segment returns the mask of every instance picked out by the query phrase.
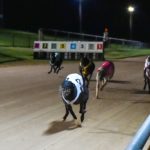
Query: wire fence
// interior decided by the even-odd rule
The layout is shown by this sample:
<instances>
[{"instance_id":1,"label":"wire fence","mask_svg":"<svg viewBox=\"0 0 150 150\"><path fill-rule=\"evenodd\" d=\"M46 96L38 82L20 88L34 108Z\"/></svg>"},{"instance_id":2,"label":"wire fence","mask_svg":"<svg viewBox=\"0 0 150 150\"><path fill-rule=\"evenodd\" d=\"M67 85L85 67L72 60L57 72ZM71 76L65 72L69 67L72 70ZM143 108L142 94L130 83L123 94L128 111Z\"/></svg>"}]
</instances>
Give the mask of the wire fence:
<instances>
[{"instance_id":1,"label":"wire fence","mask_svg":"<svg viewBox=\"0 0 150 150\"><path fill-rule=\"evenodd\" d=\"M13 32L9 32L4 30L0 30L0 46L3 47L1 46L6 47L23 47L32 48L33 46L34 41L38 39L38 35L36 34L29 33L19 32L21 33Z\"/></svg>"},{"instance_id":2,"label":"wire fence","mask_svg":"<svg viewBox=\"0 0 150 150\"><path fill-rule=\"evenodd\" d=\"M53 40L58 41L62 40L64 41L68 41L72 40L77 41L103 41L103 36L94 35L90 34L86 34L82 33L71 32L53 29L39 29L38 33L30 34L32 33L27 34L27 33L25 34L9 32L4 32L0 30L0 46L19 47L25 47L32 48L35 40L36 42L37 40L41 41L49 41ZM141 41L130 40L117 38L109 37L107 43L109 44L107 45L116 44L125 46L129 46L139 48L149 48L150 46L149 44L141 42Z\"/></svg>"},{"instance_id":3,"label":"wire fence","mask_svg":"<svg viewBox=\"0 0 150 150\"><path fill-rule=\"evenodd\" d=\"M56 40L65 40L67 41L72 40L89 41L104 41L104 40L103 36L88 34L72 32L65 31L53 29L39 29L39 40L48 40L49 35L50 35ZM118 38L108 37L108 41L107 41L109 45L113 44L117 44L125 46L129 46L139 48L143 48L150 47L150 45L146 43L139 41L124 39Z\"/></svg>"}]
</instances>

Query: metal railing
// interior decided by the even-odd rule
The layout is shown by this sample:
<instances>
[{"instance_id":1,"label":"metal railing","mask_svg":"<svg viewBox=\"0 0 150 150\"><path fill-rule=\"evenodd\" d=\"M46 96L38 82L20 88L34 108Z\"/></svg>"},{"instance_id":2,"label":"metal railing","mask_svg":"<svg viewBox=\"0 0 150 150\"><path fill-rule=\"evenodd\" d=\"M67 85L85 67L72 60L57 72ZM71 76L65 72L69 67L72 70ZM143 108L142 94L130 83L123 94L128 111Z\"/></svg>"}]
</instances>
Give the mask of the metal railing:
<instances>
[{"instance_id":1,"label":"metal railing","mask_svg":"<svg viewBox=\"0 0 150 150\"><path fill-rule=\"evenodd\" d=\"M142 150L145 144L150 136L150 115L149 115L144 122L140 128L137 132L133 139L126 149L127 150Z\"/></svg>"},{"instance_id":2,"label":"metal railing","mask_svg":"<svg viewBox=\"0 0 150 150\"><path fill-rule=\"evenodd\" d=\"M46 41L57 40L55 41L63 40L68 41L72 40L79 41L103 41L103 36L89 34L72 32L65 31L53 29L44 29L40 28L37 33L38 34L34 33L34 37L32 34L23 34L25 35L11 33L5 32L0 31L0 46L4 46L21 47L28 47L32 48L34 43L34 41L39 40ZM130 40L118 38L109 37L108 43L110 44L108 45L115 44L119 44L125 46L130 46L140 48L150 47L149 45L140 41Z\"/></svg>"},{"instance_id":3,"label":"metal railing","mask_svg":"<svg viewBox=\"0 0 150 150\"><path fill-rule=\"evenodd\" d=\"M54 29L39 29L39 30L42 34L43 35L38 37L40 37L39 40L47 40L48 35L54 36L52 37L56 40L64 39L62 40L78 40L82 41L80 40L87 41L103 41L103 36L89 34L81 33L71 32L65 31ZM130 46L139 48L148 47L149 45L145 43L140 41L132 40L117 38L109 37L108 39L108 43L111 44L118 44Z\"/></svg>"}]
</instances>

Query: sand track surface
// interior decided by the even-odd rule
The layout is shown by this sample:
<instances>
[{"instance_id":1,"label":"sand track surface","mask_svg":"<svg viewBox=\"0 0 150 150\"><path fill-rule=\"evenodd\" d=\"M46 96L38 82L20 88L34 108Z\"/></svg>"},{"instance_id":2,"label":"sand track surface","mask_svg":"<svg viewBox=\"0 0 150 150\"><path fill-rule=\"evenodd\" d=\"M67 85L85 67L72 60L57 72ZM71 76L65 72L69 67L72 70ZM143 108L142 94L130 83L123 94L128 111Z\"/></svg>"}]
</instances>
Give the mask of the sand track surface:
<instances>
[{"instance_id":1,"label":"sand track surface","mask_svg":"<svg viewBox=\"0 0 150 150\"><path fill-rule=\"evenodd\" d=\"M76 150L124 150L131 141L135 134L146 118L150 113L150 95L147 91L143 91L143 69L145 57L140 57L138 58L132 58L114 61L115 67L115 72L114 76L101 93L99 99L95 99L95 82L96 70L94 73L89 87L90 93L90 97L87 106L87 112L85 115L85 119L81 127L76 127L71 115L68 118L65 123L61 120L65 112L64 104L61 100L59 92L59 87L64 78L70 73L79 72L78 69L79 62L63 62L64 69L57 74L52 73L48 75L49 65L41 65L2 67L0 69L0 149L3 150ZM78 114L79 109L78 105L73 107L79 119L80 115ZM103 62L95 62L97 67ZM149 139L144 148L146 150L149 143Z\"/></svg>"}]
</instances>

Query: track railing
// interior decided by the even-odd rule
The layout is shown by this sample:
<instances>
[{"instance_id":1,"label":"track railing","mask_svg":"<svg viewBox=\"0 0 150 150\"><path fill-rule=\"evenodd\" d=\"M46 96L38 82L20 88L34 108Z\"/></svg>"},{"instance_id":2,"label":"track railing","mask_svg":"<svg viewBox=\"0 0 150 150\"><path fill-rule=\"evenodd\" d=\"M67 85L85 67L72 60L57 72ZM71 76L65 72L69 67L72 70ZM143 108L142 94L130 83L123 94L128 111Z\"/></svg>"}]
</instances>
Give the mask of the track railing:
<instances>
[{"instance_id":1,"label":"track railing","mask_svg":"<svg viewBox=\"0 0 150 150\"><path fill-rule=\"evenodd\" d=\"M127 150L142 150L147 141L150 136L150 115L149 115L144 122L135 135L133 139L126 149Z\"/></svg>"}]
</instances>

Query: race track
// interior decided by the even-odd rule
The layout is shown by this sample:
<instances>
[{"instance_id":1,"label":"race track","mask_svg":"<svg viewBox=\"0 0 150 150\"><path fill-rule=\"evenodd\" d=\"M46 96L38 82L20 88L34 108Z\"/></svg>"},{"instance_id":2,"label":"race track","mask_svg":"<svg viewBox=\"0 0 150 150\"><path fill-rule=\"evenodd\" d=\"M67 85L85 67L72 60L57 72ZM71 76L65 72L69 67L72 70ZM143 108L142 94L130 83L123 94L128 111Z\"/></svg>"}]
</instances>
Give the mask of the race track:
<instances>
[{"instance_id":1,"label":"race track","mask_svg":"<svg viewBox=\"0 0 150 150\"><path fill-rule=\"evenodd\" d=\"M115 67L115 72L114 76L101 93L100 99L95 99L95 72L90 83L89 90L90 88L90 98L87 104L87 112L85 115L85 119L81 127L76 127L71 115L68 118L66 122L62 122L62 118L65 112L64 104L61 100L59 93L59 87L64 78L70 73L78 72L78 66L79 62L66 62L63 64L64 68L58 75L53 73L47 74L49 68L48 64L43 65L0 67L0 149L3 150L76 150L124 150L131 141L135 134L146 118L150 113L150 95L147 91L143 91L143 69L145 56L138 58L132 58L114 61ZM74 106L73 108L78 116L79 118L79 106ZM150 144L150 138L143 149L146 150L148 145ZM102 63L100 62L96 62L96 68Z\"/></svg>"}]
</instances>

